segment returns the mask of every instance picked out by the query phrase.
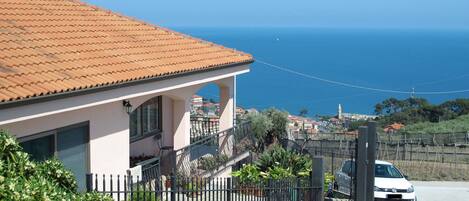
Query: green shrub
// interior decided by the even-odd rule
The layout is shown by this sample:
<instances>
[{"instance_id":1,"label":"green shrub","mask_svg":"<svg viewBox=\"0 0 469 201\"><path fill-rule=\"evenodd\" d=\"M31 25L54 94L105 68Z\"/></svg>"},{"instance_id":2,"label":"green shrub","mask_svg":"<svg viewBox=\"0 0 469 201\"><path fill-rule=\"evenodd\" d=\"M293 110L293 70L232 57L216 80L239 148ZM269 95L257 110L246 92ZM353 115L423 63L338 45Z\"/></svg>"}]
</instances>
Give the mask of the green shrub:
<instances>
[{"instance_id":1,"label":"green shrub","mask_svg":"<svg viewBox=\"0 0 469 201\"><path fill-rule=\"evenodd\" d=\"M137 200L154 201L158 201L161 199L154 193L156 192L149 192L148 189L144 189L141 185L141 187L134 187L134 190L136 190L132 193L133 194L128 196L127 200L134 200L139 201Z\"/></svg>"},{"instance_id":2,"label":"green shrub","mask_svg":"<svg viewBox=\"0 0 469 201\"><path fill-rule=\"evenodd\" d=\"M270 167L274 167L278 166L286 169L291 168L291 169L295 176L301 176L303 177L309 175L312 165L312 161L309 156L305 155L298 154L294 152L285 150L285 149L278 145L276 145L266 152L263 153L256 162L257 165L262 171L266 171Z\"/></svg>"},{"instance_id":3,"label":"green shrub","mask_svg":"<svg viewBox=\"0 0 469 201\"><path fill-rule=\"evenodd\" d=\"M232 176L239 178L240 183L243 184L256 184L260 182L261 182L261 172L259 168L255 165L251 164L245 164L240 170L232 172Z\"/></svg>"},{"instance_id":4,"label":"green shrub","mask_svg":"<svg viewBox=\"0 0 469 201\"><path fill-rule=\"evenodd\" d=\"M205 170L210 170L208 171L214 170L222 164L226 163L229 159L227 155L223 154L215 156L205 156L199 159L200 167L198 168Z\"/></svg>"},{"instance_id":5,"label":"green shrub","mask_svg":"<svg viewBox=\"0 0 469 201\"><path fill-rule=\"evenodd\" d=\"M312 161L309 157L305 155L301 155L294 152L288 151L279 146L274 146L273 148L262 154L258 160L253 164L244 165L241 169L232 173L233 176L239 178L240 182L244 184L256 184L260 183L265 182L269 179L279 180L284 179L294 178L296 177L305 178L310 175L312 165Z\"/></svg>"},{"instance_id":6,"label":"green shrub","mask_svg":"<svg viewBox=\"0 0 469 201\"><path fill-rule=\"evenodd\" d=\"M96 201L112 201L112 198L96 193L87 193L81 194L77 192L77 184L73 175L70 171L66 170L62 164L55 159L45 161L40 164L30 160L28 155L23 151L21 147L15 139L4 131L0 131L0 200L11 201L63 200Z\"/></svg>"}]
</instances>

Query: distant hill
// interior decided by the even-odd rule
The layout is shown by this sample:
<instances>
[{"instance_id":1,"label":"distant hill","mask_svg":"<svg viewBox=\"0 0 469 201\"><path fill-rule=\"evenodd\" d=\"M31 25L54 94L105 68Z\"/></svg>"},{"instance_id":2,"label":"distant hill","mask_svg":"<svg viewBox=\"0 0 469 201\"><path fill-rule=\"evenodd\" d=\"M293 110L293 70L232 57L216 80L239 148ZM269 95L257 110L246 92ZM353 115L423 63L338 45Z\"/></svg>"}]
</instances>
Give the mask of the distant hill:
<instances>
[{"instance_id":1,"label":"distant hill","mask_svg":"<svg viewBox=\"0 0 469 201\"><path fill-rule=\"evenodd\" d=\"M448 120L435 123L429 122L424 122L412 124L405 127L402 131L402 132L411 133L441 133L464 132L468 132L469 130L469 115L463 115L451 120Z\"/></svg>"}]
</instances>

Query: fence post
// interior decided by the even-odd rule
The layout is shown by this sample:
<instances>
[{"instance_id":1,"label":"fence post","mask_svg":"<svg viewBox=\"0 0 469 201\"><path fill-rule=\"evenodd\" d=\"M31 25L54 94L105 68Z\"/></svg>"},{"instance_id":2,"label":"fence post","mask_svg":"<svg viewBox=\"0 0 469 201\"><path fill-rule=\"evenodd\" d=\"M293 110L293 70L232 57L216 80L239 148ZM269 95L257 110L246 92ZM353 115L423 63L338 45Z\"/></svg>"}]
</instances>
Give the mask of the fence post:
<instances>
[{"instance_id":1,"label":"fence post","mask_svg":"<svg viewBox=\"0 0 469 201\"><path fill-rule=\"evenodd\" d=\"M322 201L324 200L323 196L324 188L324 158L321 156L314 156L312 162L313 164L311 177L312 187L311 193L312 191L311 200L314 201Z\"/></svg>"},{"instance_id":2,"label":"fence post","mask_svg":"<svg viewBox=\"0 0 469 201\"><path fill-rule=\"evenodd\" d=\"M356 165L357 171L355 172L357 175L357 186L355 191L356 193L356 201L366 201L366 192L367 164L367 144L366 146L368 133L367 127L363 126L362 125L359 129L357 158L356 161Z\"/></svg>"},{"instance_id":3,"label":"fence post","mask_svg":"<svg viewBox=\"0 0 469 201\"><path fill-rule=\"evenodd\" d=\"M175 201L176 199L176 185L177 187L176 181L176 177L173 171L170 176L171 188L171 192L170 194L171 198L170 196L171 201Z\"/></svg>"},{"instance_id":4,"label":"fence post","mask_svg":"<svg viewBox=\"0 0 469 201\"><path fill-rule=\"evenodd\" d=\"M87 192L91 192L93 189L93 184L92 179L93 175L89 173L87 173L86 176L86 190Z\"/></svg>"},{"instance_id":5,"label":"fence post","mask_svg":"<svg viewBox=\"0 0 469 201\"><path fill-rule=\"evenodd\" d=\"M269 201L271 200L271 193L272 183L272 179L270 178L268 178L267 187L266 189L267 193L266 193L267 195L266 200Z\"/></svg>"},{"instance_id":6,"label":"fence post","mask_svg":"<svg viewBox=\"0 0 469 201\"><path fill-rule=\"evenodd\" d=\"M231 187L232 188L231 178L229 177L227 178L226 179L227 184L226 189L226 199L227 201L231 201L232 191Z\"/></svg>"},{"instance_id":7,"label":"fence post","mask_svg":"<svg viewBox=\"0 0 469 201\"><path fill-rule=\"evenodd\" d=\"M377 133L376 131L377 123L373 121L372 121L368 123L368 133L367 140L368 144L367 157L368 161L367 165L367 169L366 194L367 192L366 200L370 201L375 199L374 198L374 187L375 171L376 149L376 137Z\"/></svg>"}]
</instances>

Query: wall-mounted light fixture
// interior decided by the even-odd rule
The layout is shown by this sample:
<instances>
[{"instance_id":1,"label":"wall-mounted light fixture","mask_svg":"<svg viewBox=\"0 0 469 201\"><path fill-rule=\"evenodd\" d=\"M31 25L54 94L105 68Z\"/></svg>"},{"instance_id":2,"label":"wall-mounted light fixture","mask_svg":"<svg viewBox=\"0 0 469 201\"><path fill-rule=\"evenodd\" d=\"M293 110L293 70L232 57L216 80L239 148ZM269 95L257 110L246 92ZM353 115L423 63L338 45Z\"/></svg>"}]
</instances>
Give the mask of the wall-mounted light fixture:
<instances>
[{"instance_id":1,"label":"wall-mounted light fixture","mask_svg":"<svg viewBox=\"0 0 469 201\"><path fill-rule=\"evenodd\" d=\"M132 106L129 100L123 100L123 105L124 109L126 112L126 113L130 115L130 114L132 111Z\"/></svg>"}]
</instances>

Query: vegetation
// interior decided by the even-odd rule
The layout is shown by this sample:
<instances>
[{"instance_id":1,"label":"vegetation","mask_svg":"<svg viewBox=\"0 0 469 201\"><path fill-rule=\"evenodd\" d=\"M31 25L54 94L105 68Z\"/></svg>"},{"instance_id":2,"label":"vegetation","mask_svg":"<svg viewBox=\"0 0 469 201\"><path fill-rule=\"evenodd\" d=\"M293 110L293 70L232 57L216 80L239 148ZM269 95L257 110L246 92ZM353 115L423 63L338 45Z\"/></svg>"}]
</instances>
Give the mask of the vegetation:
<instances>
[{"instance_id":1,"label":"vegetation","mask_svg":"<svg viewBox=\"0 0 469 201\"><path fill-rule=\"evenodd\" d=\"M375 113L380 116L379 121L383 126L397 122L397 123L401 123L406 125L423 122L437 122L454 119L463 115L469 114L469 99L459 99L447 101L438 105L431 104L425 98L410 98L402 100L399 100L395 98L390 98L383 101L375 106Z\"/></svg>"},{"instance_id":2,"label":"vegetation","mask_svg":"<svg viewBox=\"0 0 469 201\"><path fill-rule=\"evenodd\" d=\"M240 183L245 184L256 184L261 182L261 173L260 169L257 165L251 164L245 164L240 170L232 172L232 176L239 178Z\"/></svg>"},{"instance_id":3,"label":"vegetation","mask_svg":"<svg viewBox=\"0 0 469 201\"><path fill-rule=\"evenodd\" d=\"M286 133L286 130L288 122L288 113L274 108L270 108L257 114L248 114L247 120L251 122L251 128L254 135L257 141L257 145L256 149L260 152L262 152L266 146L276 142L279 139L285 137Z\"/></svg>"},{"instance_id":4,"label":"vegetation","mask_svg":"<svg viewBox=\"0 0 469 201\"><path fill-rule=\"evenodd\" d=\"M350 125L348 127L348 131L352 131L359 130L357 129L361 126L366 126L368 122L367 120L356 120L358 121L354 121L350 122Z\"/></svg>"},{"instance_id":5,"label":"vegetation","mask_svg":"<svg viewBox=\"0 0 469 201\"><path fill-rule=\"evenodd\" d=\"M238 171L233 172L232 175L239 178L241 183L246 184L253 184L262 183L266 182L269 178L276 180L281 179L285 179L297 177L306 177L310 174L312 163L311 159L307 156L298 154L294 152L288 151L279 146L275 146L270 150L261 155L258 161L253 164L249 164L245 165Z\"/></svg>"},{"instance_id":6,"label":"vegetation","mask_svg":"<svg viewBox=\"0 0 469 201\"><path fill-rule=\"evenodd\" d=\"M201 169L211 171L211 170L215 170L220 165L227 162L229 159L227 155L221 154L222 155L212 156L207 156L201 157L199 161Z\"/></svg>"},{"instance_id":7,"label":"vegetation","mask_svg":"<svg viewBox=\"0 0 469 201\"><path fill-rule=\"evenodd\" d=\"M311 171L312 162L309 156L305 155L298 154L294 152L285 150L285 149L278 145L276 145L266 152L263 153L256 162L256 164L262 171L268 170L269 167L280 167L286 169L291 168L291 170L295 176L305 176L309 175L310 169Z\"/></svg>"},{"instance_id":8,"label":"vegetation","mask_svg":"<svg viewBox=\"0 0 469 201\"><path fill-rule=\"evenodd\" d=\"M308 109L306 108L302 108L299 112L298 116L305 117L308 115Z\"/></svg>"},{"instance_id":9,"label":"vegetation","mask_svg":"<svg viewBox=\"0 0 469 201\"><path fill-rule=\"evenodd\" d=\"M442 133L461 132L465 132L469 131L469 115L465 115L458 117L455 119L444 121L436 123L428 122L423 122L410 125L405 127L402 131L403 132L410 134L419 133Z\"/></svg>"},{"instance_id":10,"label":"vegetation","mask_svg":"<svg viewBox=\"0 0 469 201\"><path fill-rule=\"evenodd\" d=\"M24 152L21 147L15 139L4 131L0 131L0 200L18 200L25 201L48 200L69 200L92 201L111 201L112 198L96 193L87 193L81 194L77 192L77 183L73 174L68 170L57 160L53 159L42 162L35 162L30 160L28 154Z\"/></svg>"}]
</instances>

